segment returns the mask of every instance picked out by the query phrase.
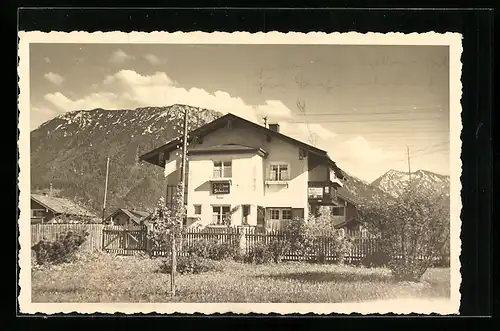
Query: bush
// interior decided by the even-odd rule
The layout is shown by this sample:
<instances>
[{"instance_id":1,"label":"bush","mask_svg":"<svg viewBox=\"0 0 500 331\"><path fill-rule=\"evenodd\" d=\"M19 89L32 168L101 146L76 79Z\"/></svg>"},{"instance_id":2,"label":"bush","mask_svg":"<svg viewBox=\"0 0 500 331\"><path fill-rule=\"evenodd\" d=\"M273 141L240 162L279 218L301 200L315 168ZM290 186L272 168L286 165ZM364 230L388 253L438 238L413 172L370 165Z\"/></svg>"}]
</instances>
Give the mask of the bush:
<instances>
[{"instance_id":1,"label":"bush","mask_svg":"<svg viewBox=\"0 0 500 331\"><path fill-rule=\"evenodd\" d=\"M314 254L314 239L315 237L311 230L310 225L305 220L300 218L296 218L291 221L288 225L286 229L286 239L288 243L290 251L294 254L300 256L307 259L309 255Z\"/></svg>"},{"instance_id":2,"label":"bush","mask_svg":"<svg viewBox=\"0 0 500 331\"><path fill-rule=\"evenodd\" d=\"M349 238L339 234L339 230L334 228L330 215L324 212L317 217L312 215L306 220L299 218L295 219L290 223L286 229L286 239L289 244L290 250L295 254L300 256L304 259L313 259L320 263L326 262L326 254L322 251L321 238L327 238L329 243L331 252L334 256L337 263L343 264L346 258L349 254L352 248L352 243Z\"/></svg>"},{"instance_id":3,"label":"bush","mask_svg":"<svg viewBox=\"0 0 500 331\"><path fill-rule=\"evenodd\" d=\"M409 186L395 199L390 201L366 202L358 206L358 216L361 222L367 225L370 232L380 237L379 245L382 250L389 253L393 259L388 265L395 280L419 281L438 256L446 252L450 237L449 226L449 210L450 204L449 197L445 194L418 190L413 186Z\"/></svg>"},{"instance_id":4,"label":"bush","mask_svg":"<svg viewBox=\"0 0 500 331\"><path fill-rule=\"evenodd\" d=\"M256 242L258 243L254 244L247 254L245 256L244 261L247 263L251 263L260 264L269 263L274 261L272 252L271 251L269 245L263 242Z\"/></svg>"},{"instance_id":5,"label":"bush","mask_svg":"<svg viewBox=\"0 0 500 331\"><path fill-rule=\"evenodd\" d=\"M185 252L190 256L195 256L208 259L216 255L216 247L219 243L215 240L203 239L198 239L189 244L186 243Z\"/></svg>"},{"instance_id":6,"label":"bush","mask_svg":"<svg viewBox=\"0 0 500 331\"><path fill-rule=\"evenodd\" d=\"M179 256L177 259L177 272L180 274L197 274L205 272L214 271L221 271L224 269L222 264L219 262L197 256L193 255L191 256ZM171 259L165 259L160 267L160 271L164 273L171 273Z\"/></svg>"},{"instance_id":7,"label":"bush","mask_svg":"<svg viewBox=\"0 0 500 331\"><path fill-rule=\"evenodd\" d=\"M282 260L284 256L289 249L290 246L288 242L284 241L274 240L267 245L272 257L272 258L275 263L280 263Z\"/></svg>"},{"instance_id":8,"label":"bush","mask_svg":"<svg viewBox=\"0 0 500 331\"><path fill-rule=\"evenodd\" d=\"M69 231L58 234L54 241L42 240L34 245L32 248L35 254L36 262L41 265L46 264L56 264L66 262L70 262L79 248L85 241L89 233L83 230L78 232Z\"/></svg>"},{"instance_id":9,"label":"bush","mask_svg":"<svg viewBox=\"0 0 500 331\"><path fill-rule=\"evenodd\" d=\"M380 251L378 252L374 252L367 255L365 257L362 262L363 266L371 268L372 267L387 267L391 261L391 257L386 253Z\"/></svg>"},{"instance_id":10,"label":"bush","mask_svg":"<svg viewBox=\"0 0 500 331\"><path fill-rule=\"evenodd\" d=\"M239 247L228 243L220 243L214 239L209 240L207 239L198 239L185 247L186 253L190 256L195 256L207 259L215 260L219 261L228 259L239 260L240 256Z\"/></svg>"},{"instance_id":11,"label":"bush","mask_svg":"<svg viewBox=\"0 0 500 331\"><path fill-rule=\"evenodd\" d=\"M230 244L228 243L222 243L217 245L216 245L214 257L213 255L211 259L220 261L221 260L233 260L238 261L242 259L239 246Z\"/></svg>"},{"instance_id":12,"label":"bush","mask_svg":"<svg viewBox=\"0 0 500 331\"><path fill-rule=\"evenodd\" d=\"M346 258L350 253L353 247L353 244L351 240L347 237L341 236L337 234L333 236L334 246L334 255L337 263L340 264L344 264Z\"/></svg>"},{"instance_id":13,"label":"bush","mask_svg":"<svg viewBox=\"0 0 500 331\"><path fill-rule=\"evenodd\" d=\"M270 263L272 262L277 263L281 262L286 252L289 248L289 244L285 241L273 240L268 243L260 242L256 243L244 257L244 261L248 263L253 263L257 264Z\"/></svg>"}]
</instances>

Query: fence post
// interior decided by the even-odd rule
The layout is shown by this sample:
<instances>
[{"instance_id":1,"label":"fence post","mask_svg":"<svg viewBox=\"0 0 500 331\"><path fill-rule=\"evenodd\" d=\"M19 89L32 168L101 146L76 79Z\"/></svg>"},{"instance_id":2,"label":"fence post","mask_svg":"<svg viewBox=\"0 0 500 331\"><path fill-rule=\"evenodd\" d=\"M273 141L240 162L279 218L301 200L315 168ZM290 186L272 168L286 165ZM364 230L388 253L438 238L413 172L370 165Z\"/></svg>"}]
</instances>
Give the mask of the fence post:
<instances>
[{"instance_id":1,"label":"fence post","mask_svg":"<svg viewBox=\"0 0 500 331\"><path fill-rule=\"evenodd\" d=\"M104 225L101 231L101 250L104 251L105 251L105 231L106 227Z\"/></svg>"},{"instance_id":2,"label":"fence post","mask_svg":"<svg viewBox=\"0 0 500 331\"><path fill-rule=\"evenodd\" d=\"M246 244L247 246L246 239L246 233L245 228L239 228L237 234L238 232L239 238L239 247L241 255L246 253Z\"/></svg>"}]
</instances>

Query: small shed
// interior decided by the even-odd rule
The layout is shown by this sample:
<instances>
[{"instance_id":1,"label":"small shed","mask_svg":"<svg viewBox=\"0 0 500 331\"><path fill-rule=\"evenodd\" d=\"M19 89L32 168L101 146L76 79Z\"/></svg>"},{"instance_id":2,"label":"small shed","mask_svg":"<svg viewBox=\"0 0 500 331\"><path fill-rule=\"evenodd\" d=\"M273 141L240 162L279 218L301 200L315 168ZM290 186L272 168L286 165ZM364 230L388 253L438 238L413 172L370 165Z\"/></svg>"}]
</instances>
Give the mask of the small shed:
<instances>
[{"instance_id":1,"label":"small shed","mask_svg":"<svg viewBox=\"0 0 500 331\"><path fill-rule=\"evenodd\" d=\"M97 222L99 219L95 214L83 207L68 199L60 197L55 197L49 194L31 194L31 224L42 223L54 223L67 222L71 223L90 222Z\"/></svg>"},{"instance_id":2,"label":"small shed","mask_svg":"<svg viewBox=\"0 0 500 331\"><path fill-rule=\"evenodd\" d=\"M111 214L105 219L105 224L127 226L133 226L142 225L144 220L148 219L151 213L145 211L133 209L122 208L118 208Z\"/></svg>"}]
</instances>

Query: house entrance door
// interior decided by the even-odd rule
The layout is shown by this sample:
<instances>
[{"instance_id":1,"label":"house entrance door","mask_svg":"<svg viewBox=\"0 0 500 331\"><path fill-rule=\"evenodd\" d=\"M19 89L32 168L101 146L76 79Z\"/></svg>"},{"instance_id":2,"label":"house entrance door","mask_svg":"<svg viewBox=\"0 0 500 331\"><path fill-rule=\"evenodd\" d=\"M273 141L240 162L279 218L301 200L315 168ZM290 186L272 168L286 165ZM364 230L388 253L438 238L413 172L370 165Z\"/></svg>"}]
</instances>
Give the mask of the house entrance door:
<instances>
[{"instance_id":1,"label":"house entrance door","mask_svg":"<svg viewBox=\"0 0 500 331\"><path fill-rule=\"evenodd\" d=\"M291 208L268 208L268 214L267 225L266 227L272 230L285 230L292 218L291 212Z\"/></svg>"}]
</instances>

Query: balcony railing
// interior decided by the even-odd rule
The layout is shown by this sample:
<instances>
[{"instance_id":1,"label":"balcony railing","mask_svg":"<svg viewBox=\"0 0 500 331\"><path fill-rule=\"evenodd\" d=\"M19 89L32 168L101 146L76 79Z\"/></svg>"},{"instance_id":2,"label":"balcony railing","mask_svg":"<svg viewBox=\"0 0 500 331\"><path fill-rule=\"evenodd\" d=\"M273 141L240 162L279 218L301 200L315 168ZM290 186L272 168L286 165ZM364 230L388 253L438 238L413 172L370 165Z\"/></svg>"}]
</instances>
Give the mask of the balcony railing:
<instances>
[{"instance_id":1,"label":"balcony railing","mask_svg":"<svg viewBox=\"0 0 500 331\"><path fill-rule=\"evenodd\" d=\"M267 181L288 181L290 180L290 176L288 171L281 171L279 172L271 171L268 176L266 180Z\"/></svg>"}]
</instances>

